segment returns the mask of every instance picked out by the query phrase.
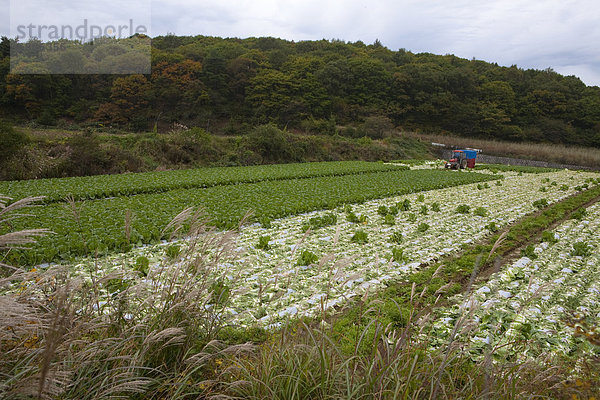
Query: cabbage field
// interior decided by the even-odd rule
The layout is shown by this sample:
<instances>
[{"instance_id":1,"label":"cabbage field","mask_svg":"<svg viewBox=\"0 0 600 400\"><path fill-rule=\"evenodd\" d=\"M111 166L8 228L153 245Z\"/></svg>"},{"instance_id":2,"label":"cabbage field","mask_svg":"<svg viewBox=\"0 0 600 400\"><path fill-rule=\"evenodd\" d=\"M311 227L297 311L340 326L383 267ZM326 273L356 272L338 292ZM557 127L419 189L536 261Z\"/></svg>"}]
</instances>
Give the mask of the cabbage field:
<instances>
[{"instance_id":1,"label":"cabbage field","mask_svg":"<svg viewBox=\"0 0 600 400\"><path fill-rule=\"evenodd\" d=\"M222 306L217 315L237 327L276 329L297 318L318 319L344 310L344 306L406 281L415 285L431 265L438 269L428 277L432 283L451 257L458 257L493 239L499 244L516 239L510 227L523 225L526 217L537 221L525 228L533 232L491 270L466 285L463 272L452 270L456 279L433 289L430 314L419 322L432 349L461 337L465 353L478 360L488 353L510 358L508 342L523 341L530 343L528 358L548 353L600 355L595 328L600 320L600 205L600 175L593 172L482 167L476 171L446 171L436 162L397 165L378 163L345 162L238 168L228 168L80 178L34 182L9 182L0 187L10 197L47 194L46 202L10 225L12 229L47 228L54 232L29 248L9 251L4 261L42 270L58 264L66 266L72 275L90 284L100 276L114 277L101 294L107 300L137 280L161 288L160 269L167 263L187 269L199 252L206 251L216 267L207 273L225 302L207 302L206 308ZM202 208L204 217L217 228L215 236L223 245L200 247L203 236L173 235L165 226L185 207ZM97 303L97 312L112 313L109 300ZM580 202L567 211L557 206L570 201ZM244 216L251 216L238 226Z\"/></svg>"},{"instance_id":2,"label":"cabbage field","mask_svg":"<svg viewBox=\"0 0 600 400\"><path fill-rule=\"evenodd\" d=\"M507 357L505 344L518 340L535 342L538 346L529 348L531 357L538 357L541 353L556 352L565 355L584 353L597 354L599 343L585 340L585 335L593 336L595 332L586 330L586 325L597 326L600 316L600 208L597 202L583 212L561 224L534 244L532 252L508 264L486 282L479 284L472 293L455 295L451 300L451 305L438 310L434 330L437 343L441 344L447 339L458 318L467 314L476 324L468 336L473 345L468 349L474 356L482 356L486 348L490 351L495 348L494 353Z\"/></svg>"},{"instance_id":3,"label":"cabbage field","mask_svg":"<svg viewBox=\"0 0 600 400\"><path fill-rule=\"evenodd\" d=\"M169 183L176 189L145 193L144 188L148 187L147 174L138 174L98 177L100 183L98 187L90 183L94 177L87 178L88 184L82 187L76 178L41 181L41 185L55 185L59 194L71 196L60 201L49 188L49 198L55 201L31 211L33 218L16 222L13 229L26 229L43 226L56 234L41 238L33 249L13 252L9 257L10 262L28 265L67 259L88 254L105 254L117 251L126 251L135 246L156 242L169 236L162 230L182 209L189 207L201 207L207 212L213 224L220 228L235 228L244 216L251 211L253 219L267 224L272 219L322 209L329 209L345 204L359 203L367 200L444 187L497 179L487 174L453 174L448 171L423 170L411 171L404 168L377 163L344 162L332 164L331 169L328 163L290 165L289 170L281 166L249 167L260 168L263 181L247 183L248 176L237 168L219 169L218 179L210 174L217 174L211 169L199 169L197 173L189 172L184 177L177 170ZM8 183L7 196L17 198L42 194L41 190L22 191L23 186L31 185L33 181ZM122 192L136 194L116 196L102 184L109 179L117 180L116 186L123 186ZM214 182L208 187L185 188L189 181L188 176L196 176L196 182ZM74 200L86 197L101 197L93 200ZM131 181L122 181L130 175Z\"/></svg>"},{"instance_id":4,"label":"cabbage field","mask_svg":"<svg viewBox=\"0 0 600 400\"><path fill-rule=\"evenodd\" d=\"M506 171L501 179L486 180L478 174L421 170L422 175L412 175L416 171L388 172L378 173L378 177L391 185L383 189L371 174L352 176L352 180L343 181L343 177L293 182L297 192L289 191L288 196L301 196L302 192L316 193L326 187L309 189L314 182L332 184L342 181L343 185L336 188L336 194L345 200L360 188L363 194L362 200L375 196L375 190L389 194L403 181L400 176L433 178L460 177L465 183L476 178L482 182L422 191L360 202L338 202L328 197L331 207L306 213L288 212L291 216L270 220L268 226L258 222L242 227L236 240L237 257L220 263L220 273L231 290L231 305L226 311L240 325L278 326L290 317L313 316L326 309L343 303L370 290L382 287L389 281L416 271L423 265L455 253L526 215L538 211L541 203L549 205L576 193L598 176L592 173L562 171L540 174L521 174ZM140 257L148 258L150 268L161 263L173 243L162 243L136 248L129 252L79 260L74 269L85 273L97 267L104 273L131 271ZM562 226L556 228L566 246L573 241L580 241L584 231L572 230L576 225L571 219L570 237ZM585 220L576 222L587 229L588 235L599 222L593 206ZM566 252L554 261L560 265L568 263L573 268ZM505 287L492 279L497 290L509 291L514 283L509 281ZM597 238L585 238L594 254ZM583 261L597 267L599 262L594 256ZM322 202L299 202L296 211L304 204L320 206ZM591 277L596 269L581 268ZM291 204L292 200L283 197L279 202ZM184 239L176 244L182 248L187 244ZM499 178L490 172L485 178ZM550 248L556 250L562 247L558 243ZM598 302L598 292L590 292L589 296L596 296ZM451 324L450 317L444 316L446 323ZM434 185L421 182L414 185ZM475 292L482 294L486 287Z\"/></svg>"}]
</instances>

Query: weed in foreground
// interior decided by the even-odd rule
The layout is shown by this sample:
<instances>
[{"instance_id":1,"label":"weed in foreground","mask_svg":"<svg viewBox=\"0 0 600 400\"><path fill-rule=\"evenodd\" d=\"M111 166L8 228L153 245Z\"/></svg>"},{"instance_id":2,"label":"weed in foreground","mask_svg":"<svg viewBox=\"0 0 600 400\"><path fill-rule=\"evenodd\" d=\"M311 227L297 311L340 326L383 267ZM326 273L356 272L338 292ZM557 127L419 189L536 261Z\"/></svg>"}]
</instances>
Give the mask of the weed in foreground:
<instances>
[{"instance_id":1,"label":"weed in foreground","mask_svg":"<svg viewBox=\"0 0 600 400\"><path fill-rule=\"evenodd\" d=\"M206 225L203 214L189 209L178 215L168 228L181 233L184 226L190 228L185 234L188 239L187 245L179 248L177 264L167 256L161 265L149 266L141 259L138 268L118 270L107 275L93 272L87 277L58 266L40 270L25 271L14 268L0 280L0 385L0 398L35 398L86 399L156 397L174 399L201 395L211 387L207 383L214 374L218 359L229 353L247 351L248 345L224 345L218 341L228 324L229 278L216 266L232 254L232 232L214 232ZM31 234L1 236L3 248L30 242Z\"/></svg>"}]
</instances>

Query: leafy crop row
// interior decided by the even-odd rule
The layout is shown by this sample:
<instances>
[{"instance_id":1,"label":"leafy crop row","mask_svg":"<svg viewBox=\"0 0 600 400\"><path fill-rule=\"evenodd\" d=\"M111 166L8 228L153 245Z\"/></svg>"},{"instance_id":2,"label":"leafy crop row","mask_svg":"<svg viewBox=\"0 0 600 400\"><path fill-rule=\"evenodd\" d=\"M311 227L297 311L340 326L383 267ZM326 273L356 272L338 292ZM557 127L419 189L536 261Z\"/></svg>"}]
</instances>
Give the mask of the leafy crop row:
<instances>
[{"instance_id":1,"label":"leafy crop row","mask_svg":"<svg viewBox=\"0 0 600 400\"><path fill-rule=\"evenodd\" d=\"M403 169L407 167L360 161L342 161L338 162L325 162L267 165L244 167L231 167L203 168L130 174L108 175L21 181L0 182L0 193L16 199L32 196L46 196L45 203L60 202L70 195L76 200L96 199L148 193L155 193L178 189L203 188L215 186L275 180L324 176L336 176Z\"/></svg>"},{"instance_id":2,"label":"leafy crop row","mask_svg":"<svg viewBox=\"0 0 600 400\"><path fill-rule=\"evenodd\" d=\"M68 258L75 255L102 253L116 250L127 251L133 245L154 242L162 238L162 228L183 209L189 207L203 207L217 227L233 227L251 209L254 213L253 219L276 218L321 209L333 208L343 204L364 202L368 200L494 179L494 176L472 173L467 174L438 170L422 170L418 171L394 171L349 175L273 181L214 187L203 189L179 189L162 193L146 194L110 199L102 199L75 203L75 213L69 204L59 203L47 205L33 210L34 218L18 221L18 228L45 227L56 233L41 239L34 248L11 253L9 257L13 263L30 264ZM130 229L125 229L125 220L131 220Z\"/></svg>"},{"instance_id":3,"label":"leafy crop row","mask_svg":"<svg viewBox=\"0 0 600 400\"><path fill-rule=\"evenodd\" d=\"M541 243L531 244L525 256L506 266L469 295L457 295L450 300L450 306L437 309L432 338L438 346L452 330L457 317L468 302L470 313L467 318L476 320L471 333L469 353L473 356L483 356L487 344L495 346L501 356L510 358L513 354L505 348L504 343L511 341L528 341L528 356L535 357L542 353L563 353L579 358L586 352L597 352L597 334L594 330L586 331L586 319L593 324L600 312L600 282L598 278L600 263L597 232L600 227L600 208L598 202L590 207L585 224L574 218L565 221L552 232L544 231Z\"/></svg>"}]
</instances>

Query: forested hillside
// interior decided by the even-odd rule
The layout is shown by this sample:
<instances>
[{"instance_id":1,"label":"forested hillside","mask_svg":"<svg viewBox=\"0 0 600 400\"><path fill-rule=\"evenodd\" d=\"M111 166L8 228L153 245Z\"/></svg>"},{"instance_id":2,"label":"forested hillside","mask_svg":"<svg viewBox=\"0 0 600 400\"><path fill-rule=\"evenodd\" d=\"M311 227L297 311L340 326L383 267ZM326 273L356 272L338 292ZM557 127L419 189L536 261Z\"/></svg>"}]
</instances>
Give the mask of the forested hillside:
<instances>
[{"instance_id":1,"label":"forested hillside","mask_svg":"<svg viewBox=\"0 0 600 400\"><path fill-rule=\"evenodd\" d=\"M9 39L3 38L1 46L0 81L1 116L17 122L34 122L43 126L111 127L133 131L163 130L175 122L204 128L213 133L246 134L251 126L274 122L281 128L296 128L312 133L338 133L348 136L365 136L365 130L354 128L369 125L368 135L375 139L392 126L404 129L431 132L446 132L474 137L516 141L551 142L600 147L600 88L587 86L574 76L565 77L550 70L523 70L516 66L503 67L483 61L462 59L451 55L415 54L403 49L393 51L376 42L372 45L331 40L293 42L271 38L227 39L201 36L181 37L169 35L152 39L152 74L145 75L9 75ZM82 50L77 62L93 63L94 52ZM116 60L124 51L116 42L110 46ZM37 43L34 51L43 54L45 44Z\"/></svg>"}]
</instances>

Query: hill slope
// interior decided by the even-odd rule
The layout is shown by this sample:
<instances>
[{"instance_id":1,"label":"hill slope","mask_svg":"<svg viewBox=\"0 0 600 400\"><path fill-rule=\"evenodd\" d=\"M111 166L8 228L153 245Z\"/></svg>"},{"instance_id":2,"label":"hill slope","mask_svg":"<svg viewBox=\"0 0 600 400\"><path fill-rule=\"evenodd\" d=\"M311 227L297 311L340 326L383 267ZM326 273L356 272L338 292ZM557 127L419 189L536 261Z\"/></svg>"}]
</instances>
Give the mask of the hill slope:
<instances>
[{"instance_id":1,"label":"hill slope","mask_svg":"<svg viewBox=\"0 0 600 400\"><path fill-rule=\"evenodd\" d=\"M327 40L294 42L271 38L227 39L201 36L189 37L163 36L152 39L152 75L8 75L8 40L4 37L0 65L0 97L4 116L45 125L111 126L120 129L146 130L156 126L159 130L177 122L205 128L214 133L246 134L249 126L275 121L279 126L320 133L340 131L347 136L381 136L391 126L431 132L446 132L490 139L562 143L600 147L600 88L587 86L574 76L564 77L550 70L524 70L514 66L508 68L481 61L461 59L452 55L414 54L403 49L392 51L377 42L372 45ZM364 123L371 128L363 132L339 127Z\"/></svg>"}]
</instances>

